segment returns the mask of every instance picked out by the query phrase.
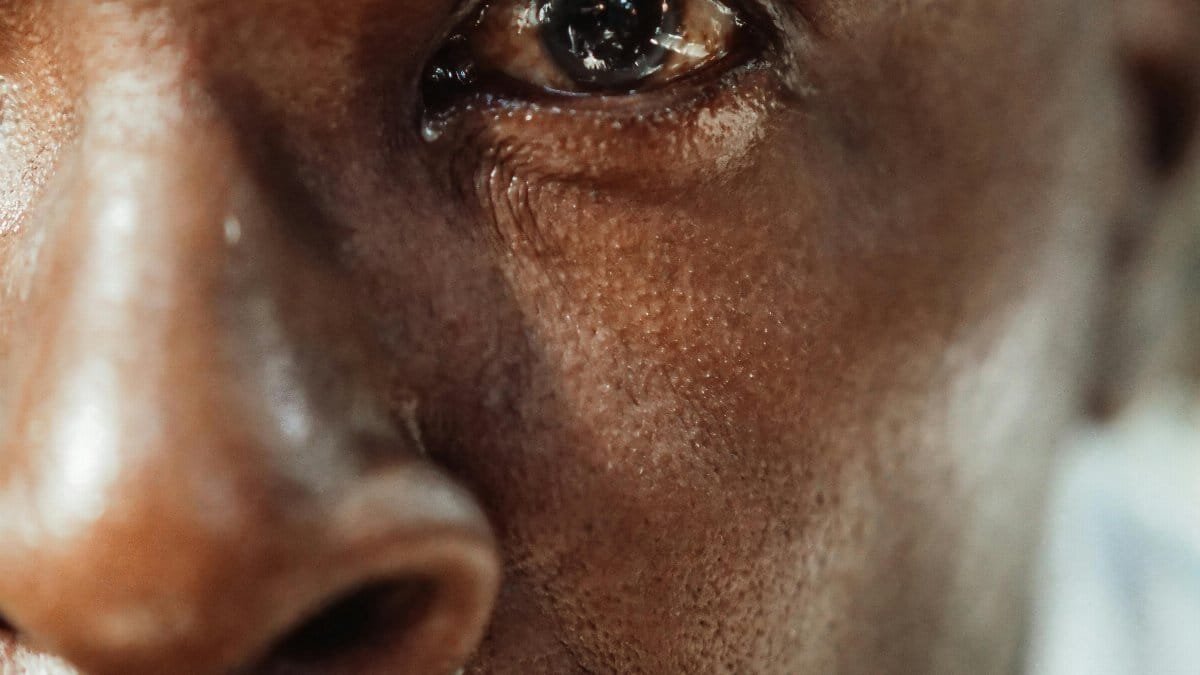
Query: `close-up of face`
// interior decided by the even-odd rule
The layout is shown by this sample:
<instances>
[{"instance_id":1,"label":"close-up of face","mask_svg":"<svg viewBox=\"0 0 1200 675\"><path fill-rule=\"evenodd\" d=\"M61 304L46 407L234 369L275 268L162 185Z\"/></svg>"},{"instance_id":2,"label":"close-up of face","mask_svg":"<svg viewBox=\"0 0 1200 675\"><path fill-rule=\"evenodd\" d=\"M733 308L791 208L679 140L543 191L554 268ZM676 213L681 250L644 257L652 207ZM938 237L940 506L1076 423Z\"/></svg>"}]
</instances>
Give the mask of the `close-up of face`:
<instances>
[{"instance_id":1,"label":"close-up of face","mask_svg":"<svg viewBox=\"0 0 1200 675\"><path fill-rule=\"evenodd\" d=\"M1140 248L1184 168L1200 82L1200 5L1176 0L0 0L0 673L67 673L1012 673L1020 667L1031 562L1055 448L1116 384L1113 270Z\"/></svg>"}]
</instances>

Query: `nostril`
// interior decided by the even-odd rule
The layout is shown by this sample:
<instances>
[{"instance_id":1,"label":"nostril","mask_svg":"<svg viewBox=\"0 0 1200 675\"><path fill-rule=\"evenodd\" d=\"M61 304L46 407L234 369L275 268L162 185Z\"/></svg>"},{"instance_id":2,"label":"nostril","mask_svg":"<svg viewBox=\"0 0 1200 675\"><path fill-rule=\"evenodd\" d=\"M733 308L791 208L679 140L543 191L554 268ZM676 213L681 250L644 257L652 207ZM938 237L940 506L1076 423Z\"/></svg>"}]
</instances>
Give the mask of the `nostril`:
<instances>
[{"instance_id":1,"label":"nostril","mask_svg":"<svg viewBox=\"0 0 1200 675\"><path fill-rule=\"evenodd\" d=\"M271 651L264 664L266 672L323 672L333 666L351 667L357 663L375 661L380 654L396 647L413 626L419 623L429 608L434 592L434 583L423 580L406 580L369 584L335 600L281 639Z\"/></svg>"},{"instance_id":2,"label":"nostril","mask_svg":"<svg viewBox=\"0 0 1200 675\"><path fill-rule=\"evenodd\" d=\"M18 648L19 635L17 630L13 624L7 620L6 616L0 615L0 658L6 659L11 657L14 650ZM4 672L8 672L1 667L0 671ZM5 665L0 661L0 666Z\"/></svg>"},{"instance_id":3,"label":"nostril","mask_svg":"<svg viewBox=\"0 0 1200 675\"><path fill-rule=\"evenodd\" d=\"M19 636L16 626L9 621L6 616L0 613L0 644L8 644L15 643Z\"/></svg>"}]
</instances>

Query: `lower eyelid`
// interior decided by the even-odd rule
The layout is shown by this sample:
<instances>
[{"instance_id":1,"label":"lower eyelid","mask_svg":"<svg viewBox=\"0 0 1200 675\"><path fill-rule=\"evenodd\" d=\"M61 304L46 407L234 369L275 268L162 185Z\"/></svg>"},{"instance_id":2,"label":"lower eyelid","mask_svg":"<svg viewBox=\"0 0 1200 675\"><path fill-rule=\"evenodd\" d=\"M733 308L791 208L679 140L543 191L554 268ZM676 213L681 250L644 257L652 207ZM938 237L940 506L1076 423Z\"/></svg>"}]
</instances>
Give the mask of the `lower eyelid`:
<instances>
[{"instance_id":1,"label":"lower eyelid","mask_svg":"<svg viewBox=\"0 0 1200 675\"><path fill-rule=\"evenodd\" d=\"M765 136L774 113L783 106L779 79L771 69L761 66L747 66L725 73L720 80L696 89L693 95L662 105L662 101L643 101L639 111L620 106L614 110L494 102L461 112L450 121L437 145L472 145L465 155L496 155L515 176L537 176L537 180L583 183L595 188L645 191L674 190L715 178L742 165ZM447 148L453 156L464 154L462 147L457 151Z\"/></svg>"}]
</instances>

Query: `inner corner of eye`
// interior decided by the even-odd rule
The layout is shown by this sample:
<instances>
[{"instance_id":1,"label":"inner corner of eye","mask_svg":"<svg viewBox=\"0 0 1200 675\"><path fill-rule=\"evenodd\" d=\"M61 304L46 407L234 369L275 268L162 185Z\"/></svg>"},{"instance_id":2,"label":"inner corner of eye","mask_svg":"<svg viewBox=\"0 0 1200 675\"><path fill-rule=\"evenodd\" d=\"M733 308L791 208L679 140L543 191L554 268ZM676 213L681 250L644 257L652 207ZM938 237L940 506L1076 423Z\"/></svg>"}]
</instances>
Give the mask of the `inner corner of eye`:
<instances>
[{"instance_id":1,"label":"inner corner of eye","mask_svg":"<svg viewBox=\"0 0 1200 675\"><path fill-rule=\"evenodd\" d=\"M636 93L645 86L664 83L703 68L728 54L743 23L740 15L722 0L494 0L487 2L446 41L427 70L424 84L428 102L447 105L455 95L468 93L487 76L494 75L515 84L551 92L578 94Z\"/></svg>"}]
</instances>

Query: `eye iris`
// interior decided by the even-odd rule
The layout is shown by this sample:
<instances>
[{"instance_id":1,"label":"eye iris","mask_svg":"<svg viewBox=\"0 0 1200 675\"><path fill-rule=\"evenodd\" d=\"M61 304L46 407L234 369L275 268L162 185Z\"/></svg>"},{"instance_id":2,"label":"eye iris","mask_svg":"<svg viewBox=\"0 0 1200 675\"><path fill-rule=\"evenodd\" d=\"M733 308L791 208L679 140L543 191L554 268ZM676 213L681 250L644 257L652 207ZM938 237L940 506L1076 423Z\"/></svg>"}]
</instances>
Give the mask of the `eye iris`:
<instances>
[{"instance_id":1,"label":"eye iris","mask_svg":"<svg viewBox=\"0 0 1200 675\"><path fill-rule=\"evenodd\" d=\"M620 89L632 86L661 68L666 56L666 50L660 43L659 36L677 31L678 25L677 0L546 0L540 9L542 40L551 55L574 82L595 89Z\"/></svg>"}]
</instances>

